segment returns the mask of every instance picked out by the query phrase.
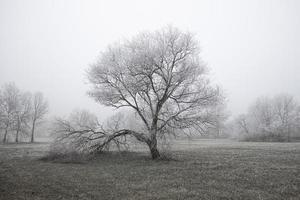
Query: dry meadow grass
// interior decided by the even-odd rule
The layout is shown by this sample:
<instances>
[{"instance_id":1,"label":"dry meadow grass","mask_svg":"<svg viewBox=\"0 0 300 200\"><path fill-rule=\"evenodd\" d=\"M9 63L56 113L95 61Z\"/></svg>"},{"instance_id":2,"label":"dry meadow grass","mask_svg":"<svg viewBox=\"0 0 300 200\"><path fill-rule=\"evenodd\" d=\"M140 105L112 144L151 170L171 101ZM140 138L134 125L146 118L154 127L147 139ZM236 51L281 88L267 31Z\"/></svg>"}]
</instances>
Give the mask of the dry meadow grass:
<instances>
[{"instance_id":1,"label":"dry meadow grass","mask_svg":"<svg viewBox=\"0 0 300 200\"><path fill-rule=\"evenodd\" d=\"M105 153L94 157L82 158L76 162L69 162L49 161L41 159L46 153L49 145L45 143L0 145L0 199L6 200L13 199L135 199L270 199L300 199L300 143L269 143L235 142L224 140L180 140L172 147L173 161L151 161L147 153L142 151L117 153Z\"/></svg>"}]
</instances>

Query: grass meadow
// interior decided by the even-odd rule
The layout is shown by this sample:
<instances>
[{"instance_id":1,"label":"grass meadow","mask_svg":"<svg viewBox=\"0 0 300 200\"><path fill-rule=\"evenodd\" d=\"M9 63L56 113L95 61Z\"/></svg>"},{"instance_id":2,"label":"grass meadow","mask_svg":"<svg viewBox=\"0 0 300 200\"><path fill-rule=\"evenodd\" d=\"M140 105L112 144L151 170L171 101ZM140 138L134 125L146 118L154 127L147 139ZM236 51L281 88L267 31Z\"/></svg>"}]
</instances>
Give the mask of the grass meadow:
<instances>
[{"instance_id":1,"label":"grass meadow","mask_svg":"<svg viewBox=\"0 0 300 200\"><path fill-rule=\"evenodd\" d=\"M173 159L169 161L152 161L146 151L122 152L105 153L68 162L50 161L41 158L48 152L49 143L21 144L12 144L0 145L0 199L6 200L15 199L28 199L32 200L51 199L141 199L236 199L300 199L300 143L268 143L240 142L225 140L183 140L175 141L171 149Z\"/></svg>"}]
</instances>

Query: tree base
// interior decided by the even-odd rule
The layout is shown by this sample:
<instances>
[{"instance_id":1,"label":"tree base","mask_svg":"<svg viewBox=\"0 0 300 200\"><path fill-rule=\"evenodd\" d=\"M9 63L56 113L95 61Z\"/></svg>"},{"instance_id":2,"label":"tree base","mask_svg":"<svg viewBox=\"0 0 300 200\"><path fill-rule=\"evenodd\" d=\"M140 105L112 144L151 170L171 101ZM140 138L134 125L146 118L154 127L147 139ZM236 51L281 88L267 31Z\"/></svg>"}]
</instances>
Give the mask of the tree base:
<instances>
[{"instance_id":1,"label":"tree base","mask_svg":"<svg viewBox=\"0 0 300 200\"><path fill-rule=\"evenodd\" d=\"M159 158L160 158L160 154L157 148L151 148L150 151L152 159L155 160Z\"/></svg>"}]
</instances>

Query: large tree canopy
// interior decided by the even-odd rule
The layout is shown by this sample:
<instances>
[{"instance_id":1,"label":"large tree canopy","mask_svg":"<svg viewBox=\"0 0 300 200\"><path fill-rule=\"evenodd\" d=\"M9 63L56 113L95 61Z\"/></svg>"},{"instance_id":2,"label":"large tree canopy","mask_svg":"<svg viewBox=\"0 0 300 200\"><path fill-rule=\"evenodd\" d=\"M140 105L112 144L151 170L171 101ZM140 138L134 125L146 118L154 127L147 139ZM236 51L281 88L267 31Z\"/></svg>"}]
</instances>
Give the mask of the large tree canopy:
<instances>
[{"instance_id":1,"label":"large tree canopy","mask_svg":"<svg viewBox=\"0 0 300 200\"><path fill-rule=\"evenodd\" d=\"M118 136L124 134L132 135L141 141L145 142L149 147L153 159L160 157L157 148L157 137L162 135L187 132L187 131L200 132L205 131L206 127L214 124L214 119L211 111L219 102L222 98L217 87L213 87L210 83L206 72L206 68L199 56L199 48L198 43L193 35L188 32L182 32L173 27L168 27L155 32L150 32L139 34L131 39L111 45L101 54L97 62L88 69L88 79L93 87L88 94L101 104L117 108L127 107L133 110L143 124L143 131L132 130L120 131L116 131Z\"/></svg>"}]
</instances>

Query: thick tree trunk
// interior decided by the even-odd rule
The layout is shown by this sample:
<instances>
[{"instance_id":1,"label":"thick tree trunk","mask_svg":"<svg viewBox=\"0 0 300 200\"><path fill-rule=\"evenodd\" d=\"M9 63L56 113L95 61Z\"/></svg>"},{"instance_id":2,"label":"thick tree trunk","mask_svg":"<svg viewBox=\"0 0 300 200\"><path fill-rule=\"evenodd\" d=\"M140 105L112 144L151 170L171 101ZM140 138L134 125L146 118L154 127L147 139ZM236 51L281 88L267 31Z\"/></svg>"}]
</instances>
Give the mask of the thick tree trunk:
<instances>
[{"instance_id":1,"label":"thick tree trunk","mask_svg":"<svg viewBox=\"0 0 300 200\"><path fill-rule=\"evenodd\" d=\"M31 133L31 138L30 142L33 143L34 141L34 137L35 125L35 121L33 121Z\"/></svg>"},{"instance_id":2,"label":"thick tree trunk","mask_svg":"<svg viewBox=\"0 0 300 200\"><path fill-rule=\"evenodd\" d=\"M160 154L157 148L157 146L150 146L152 147L149 146L152 159L154 160L159 158L160 156Z\"/></svg>"},{"instance_id":3,"label":"thick tree trunk","mask_svg":"<svg viewBox=\"0 0 300 200\"><path fill-rule=\"evenodd\" d=\"M151 139L148 144L152 159L154 160L159 158L160 156L160 155L159 151L157 147L157 143L156 134L152 134L151 137Z\"/></svg>"}]
</instances>

